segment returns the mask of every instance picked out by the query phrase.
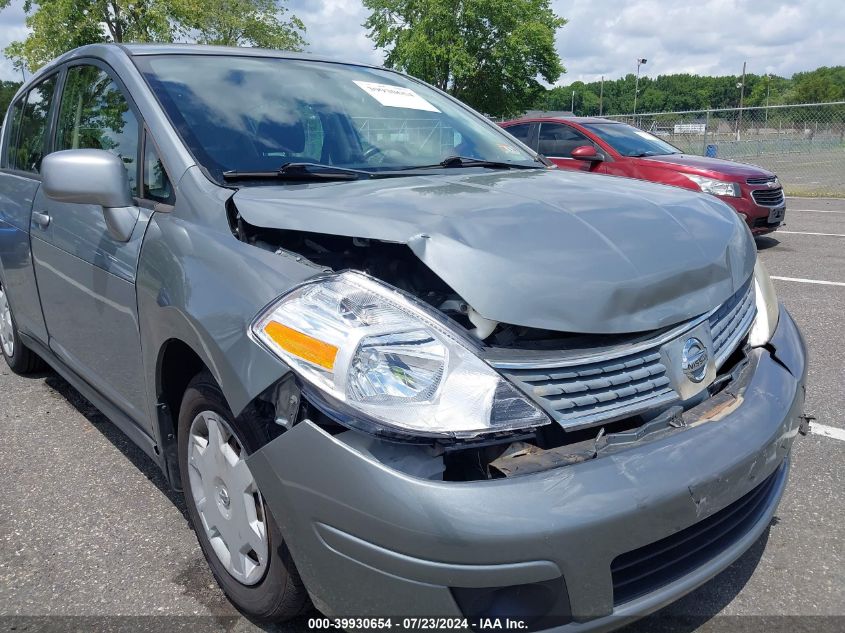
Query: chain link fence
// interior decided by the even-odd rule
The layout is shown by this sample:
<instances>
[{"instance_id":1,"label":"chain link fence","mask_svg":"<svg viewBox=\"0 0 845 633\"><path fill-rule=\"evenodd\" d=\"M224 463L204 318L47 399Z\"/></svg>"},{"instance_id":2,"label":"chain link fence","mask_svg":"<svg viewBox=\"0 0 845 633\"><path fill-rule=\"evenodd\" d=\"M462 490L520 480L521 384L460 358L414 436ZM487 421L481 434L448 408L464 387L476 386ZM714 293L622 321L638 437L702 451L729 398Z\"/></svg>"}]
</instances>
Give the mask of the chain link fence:
<instances>
[{"instance_id":1,"label":"chain link fence","mask_svg":"<svg viewBox=\"0 0 845 633\"><path fill-rule=\"evenodd\" d=\"M845 196L845 101L841 102L744 108L616 115L605 117L631 124L666 140L686 153L710 156L754 164L778 174L787 194L810 196Z\"/></svg>"}]
</instances>

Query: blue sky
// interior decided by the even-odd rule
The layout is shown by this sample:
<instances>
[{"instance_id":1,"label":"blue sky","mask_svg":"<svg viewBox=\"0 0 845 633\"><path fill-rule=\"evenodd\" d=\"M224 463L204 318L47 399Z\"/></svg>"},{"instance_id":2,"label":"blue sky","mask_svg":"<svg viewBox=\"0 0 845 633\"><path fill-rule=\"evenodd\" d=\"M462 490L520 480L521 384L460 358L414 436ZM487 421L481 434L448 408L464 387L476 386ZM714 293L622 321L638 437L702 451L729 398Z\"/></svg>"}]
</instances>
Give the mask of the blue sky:
<instances>
[{"instance_id":1,"label":"blue sky","mask_svg":"<svg viewBox=\"0 0 845 633\"><path fill-rule=\"evenodd\" d=\"M786 76L823 65L845 65L845 2L837 0L700 0L693 2L678 0L557 0L552 3L558 14L570 21L558 32L557 46L568 72L558 83L596 80L602 75L615 78L634 71L637 57L648 58L643 74L653 76L678 72L705 74L740 74L744 59L748 62L748 70L759 74L770 72ZM374 50L362 25L368 13L357 0L289 0L288 7L306 23L310 51L324 55L379 64L383 58L382 53ZM22 0L13 0L11 6L0 13L0 50L13 40L26 36ZM8 60L0 59L0 79L16 77Z\"/></svg>"}]
</instances>

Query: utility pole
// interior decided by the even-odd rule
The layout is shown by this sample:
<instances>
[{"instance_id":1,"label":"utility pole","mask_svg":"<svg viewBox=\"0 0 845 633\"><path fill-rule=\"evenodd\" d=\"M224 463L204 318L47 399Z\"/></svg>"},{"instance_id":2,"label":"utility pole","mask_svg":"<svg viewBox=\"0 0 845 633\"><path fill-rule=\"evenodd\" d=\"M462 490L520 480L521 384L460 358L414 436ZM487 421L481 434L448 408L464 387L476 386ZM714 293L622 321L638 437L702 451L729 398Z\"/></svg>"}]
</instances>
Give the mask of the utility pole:
<instances>
[{"instance_id":1,"label":"utility pole","mask_svg":"<svg viewBox=\"0 0 845 633\"><path fill-rule=\"evenodd\" d=\"M638 85L640 70L640 66L647 64L647 59L643 58L637 58L637 69L635 85L635 92L634 99L633 114L636 115L637 104L638 92ZM636 119L635 122L636 125Z\"/></svg>"},{"instance_id":2,"label":"utility pole","mask_svg":"<svg viewBox=\"0 0 845 633\"><path fill-rule=\"evenodd\" d=\"M600 103L599 116L602 116L603 110L603 86L604 78L605 77L601 76L600 91Z\"/></svg>"},{"instance_id":3,"label":"utility pole","mask_svg":"<svg viewBox=\"0 0 845 633\"><path fill-rule=\"evenodd\" d=\"M746 63L744 60L743 65L741 84L740 82L739 86L741 91L740 94L739 110L738 114L737 123L736 140L739 141L740 139L740 133L742 117L744 94L746 71Z\"/></svg>"},{"instance_id":4,"label":"utility pole","mask_svg":"<svg viewBox=\"0 0 845 633\"><path fill-rule=\"evenodd\" d=\"M572 90L571 109L571 114L573 115L575 114L574 109L574 104L575 90Z\"/></svg>"},{"instance_id":5,"label":"utility pole","mask_svg":"<svg viewBox=\"0 0 845 633\"><path fill-rule=\"evenodd\" d=\"M767 91L766 100L765 119L765 123L767 128L768 118L768 109L769 105L770 87L771 73L767 73L766 78L767 76Z\"/></svg>"}]
</instances>

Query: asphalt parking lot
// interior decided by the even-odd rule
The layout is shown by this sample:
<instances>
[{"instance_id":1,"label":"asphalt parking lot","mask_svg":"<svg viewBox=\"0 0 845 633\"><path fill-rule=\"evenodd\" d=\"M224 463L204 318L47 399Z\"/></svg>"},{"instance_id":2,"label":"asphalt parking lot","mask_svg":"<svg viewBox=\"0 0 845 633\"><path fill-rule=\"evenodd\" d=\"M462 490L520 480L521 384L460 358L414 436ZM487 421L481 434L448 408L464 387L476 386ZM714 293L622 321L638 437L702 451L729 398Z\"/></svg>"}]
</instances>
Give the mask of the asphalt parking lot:
<instances>
[{"instance_id":1,"label":"asphalt parking lot","mask_svg":"<svg viewBox=\"0 0 845 633\"><path fill-rule=\"evenodd\" d=\"M154 464L61 378L50 372L26 379L14 375L0 362L0 573L0 630L128 630L133 628L244 631L257 630L231 607L213 580L186 520L182 499L170 492ZM787 623L789 631L845 630L845 352L845 200L789 199L786 226L772 237L757 240L761 256L775 279L777 291L804 332L811 354L806 411L817 418L816 432L796 440L791 479L775 520L759 542L729 569L687 597L632 627L638 631L668 631L783 630L776 623ZM307 631L305 619L272 630ZM104 621L103 616L146 616ZM74 616L78 619L59 619L47 616Z\"/></svg>"}]
</instances>

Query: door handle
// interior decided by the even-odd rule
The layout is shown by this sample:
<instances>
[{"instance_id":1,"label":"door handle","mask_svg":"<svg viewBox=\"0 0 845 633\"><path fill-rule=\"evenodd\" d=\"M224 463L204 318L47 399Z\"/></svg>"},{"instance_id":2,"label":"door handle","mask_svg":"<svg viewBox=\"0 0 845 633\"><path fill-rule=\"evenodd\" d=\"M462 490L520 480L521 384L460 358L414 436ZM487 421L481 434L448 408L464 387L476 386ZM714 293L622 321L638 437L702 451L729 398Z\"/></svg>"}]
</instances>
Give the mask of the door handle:
<instances>
[{"instance_id":1,"label":"door handle","mask_svg":"<svg viewBox=\"0 0 845 633\"><path fill-rule=\"evenodd\" d=\"M51 216L45 212L34 211L32 214L32 219L37 225L43 229L46 229L49 225L51 221Z\"/></svg>"}]
</instances>

